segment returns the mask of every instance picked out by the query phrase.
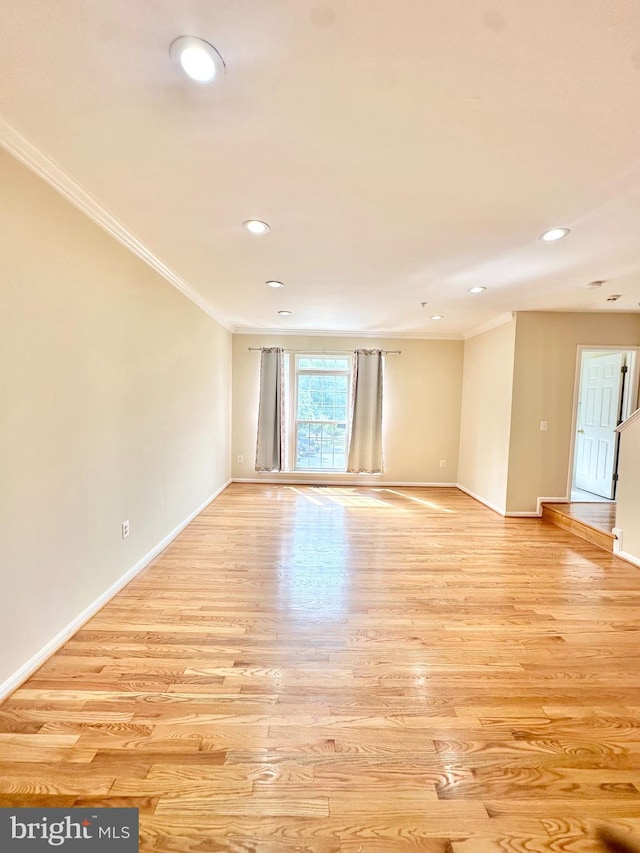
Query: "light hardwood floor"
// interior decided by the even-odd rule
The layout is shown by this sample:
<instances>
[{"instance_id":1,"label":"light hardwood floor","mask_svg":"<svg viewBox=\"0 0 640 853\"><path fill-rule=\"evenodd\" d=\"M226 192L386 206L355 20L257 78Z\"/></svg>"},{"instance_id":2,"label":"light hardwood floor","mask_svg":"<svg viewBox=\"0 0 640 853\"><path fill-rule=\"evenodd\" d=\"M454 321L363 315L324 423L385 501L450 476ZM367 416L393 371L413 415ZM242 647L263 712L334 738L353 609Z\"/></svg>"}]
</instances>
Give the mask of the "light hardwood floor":
<instances>
[{"instance_id":1,"label":"light hardwood floor","mask_svg":"<svg viewBox=\"0 0 640 853\"><path fill-rule=\"evenodd\" d=\"M571 518L589 525L597 529L610 533L616 522L616 502L572 502L570 503L555 503L548 505L551 509L559 511Z\"/></svg>"},{"instance_id":2,"label":"light hardwood floor","mask_svg":"<svg viewBox=\"0 0 640 853\"><path fill-rule=\"evenodd\" d=\"M598 820L640 834L640 690L639 641L640 570L567 532L534 519L504 519L455 489L321 488L232 485L176 541L0 707L0 805L128 805L140 807L142 850L203 853L506 853L589 853L598 849L590 837Z\"/></svg>"},{"instance_id":3,"label":"light hardwood floor","mask_svg":"<svg viewBox=\"0 0 640 853\"><path fill-rule=\"evenodd\" d=\"M612 530L615 525L616 511L616 503L544 503L542 516L545 521L553 523L578 536L613 553L614 537Z\"/></svg>"}]
</instances>

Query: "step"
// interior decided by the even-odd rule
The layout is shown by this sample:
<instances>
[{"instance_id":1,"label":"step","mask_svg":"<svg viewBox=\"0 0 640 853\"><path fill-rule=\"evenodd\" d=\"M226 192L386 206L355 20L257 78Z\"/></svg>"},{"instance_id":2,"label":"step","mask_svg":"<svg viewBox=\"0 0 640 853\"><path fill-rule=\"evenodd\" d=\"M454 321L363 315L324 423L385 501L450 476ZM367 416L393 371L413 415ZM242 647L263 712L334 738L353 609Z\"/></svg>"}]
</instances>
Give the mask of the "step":
<instances>
[{"instance_id":1,"label":"step","mask_svg":"<svg viewBox=\"0 0 640 853\"><path fill-rule=\"evenodd\" d=\"M613 553L614 534L594 525L570 515L568 511L572 504L565 503L543 504L542 519L547 521L583 539L608 551Z\"/></svg>"}]
</instances>

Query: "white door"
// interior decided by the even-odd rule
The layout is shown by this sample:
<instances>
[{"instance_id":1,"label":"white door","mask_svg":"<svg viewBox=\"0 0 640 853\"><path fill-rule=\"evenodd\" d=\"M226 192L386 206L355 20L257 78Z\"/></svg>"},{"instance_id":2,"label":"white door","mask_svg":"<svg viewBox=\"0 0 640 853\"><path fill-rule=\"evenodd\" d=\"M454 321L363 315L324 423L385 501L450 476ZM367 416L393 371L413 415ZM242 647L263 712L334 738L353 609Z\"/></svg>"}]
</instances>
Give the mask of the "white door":
<instances>
[{"instance_id":1,"label":"white door","mask_svg":"<svg viewBox=\"0 0 640 853\"><path fill-rule=\"evenodd\" d=\"M615 429L618 419L622 389L622 369L626 353L618 352L613 354L583 359L578 410L575 473L575 487L606 498L612 498L614 493L614 474L616 443Z\"/></svg>"}]
</instances>

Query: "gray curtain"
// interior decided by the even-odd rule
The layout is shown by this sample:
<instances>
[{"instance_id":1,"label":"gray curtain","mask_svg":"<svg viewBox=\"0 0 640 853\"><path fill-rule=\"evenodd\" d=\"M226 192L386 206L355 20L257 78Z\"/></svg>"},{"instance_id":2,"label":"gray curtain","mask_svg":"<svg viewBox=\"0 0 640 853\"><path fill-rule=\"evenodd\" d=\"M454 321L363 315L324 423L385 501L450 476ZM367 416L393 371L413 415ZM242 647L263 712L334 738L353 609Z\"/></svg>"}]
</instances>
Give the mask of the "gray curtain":
<instances>
[{"instance_id":1,"label":"gray curtain","mask_svg":"<svg viewBox=\"0 0 640 853\"><path fill-rule=\"evenodd\" d=\"M255 470L265 472L281 471L284 467L284 356L283 349L276 347L262 348L260 368L260 388Z\"/></svg>"},{"instance_id":2,"label":"gray curtain","mask_svg":"<svg viewBox=\"0 0 640 853\"><path fill-rule=\"evenodd\" d=\"M350 438L347 471L353 473L383 473L382 440L383 363L383 353L379 350L358 349L355 353L355 360L352 395L351 433Z\"/></svg>"}]
</instances>

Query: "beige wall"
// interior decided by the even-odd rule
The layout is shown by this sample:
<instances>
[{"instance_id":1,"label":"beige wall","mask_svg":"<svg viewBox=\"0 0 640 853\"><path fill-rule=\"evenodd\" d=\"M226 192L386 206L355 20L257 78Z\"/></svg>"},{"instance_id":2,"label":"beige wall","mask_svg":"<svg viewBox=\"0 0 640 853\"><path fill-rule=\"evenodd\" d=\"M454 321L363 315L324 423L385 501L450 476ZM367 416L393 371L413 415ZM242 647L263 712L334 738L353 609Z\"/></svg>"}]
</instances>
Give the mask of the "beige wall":
<instances>
[{"instance_id":1,"label":"beige wall","mask_svg":"<svg viewBox=\"0 0 640 853\"><path fill-rule=\"evenodd\" d=\"M620 437L620 455L619 478L617 493L616 525L622 532L621 551L640 564L640 418L637 414L635 418L623 430Z\"/></svg>"},{"instance_id":2,"label":"beige wall","mask_svg":"<svg viewBox=\"0 0 640 853\"><path fill-rule=\"evenodd\" d=\"M459 484L500 512L505 512L507 489L516 319L469 339L465 342L459 468Z\"/></svg>"},{"instance_id":3,"label":"beige wall","mask_svg":"<svg viewBox=\"0 0 640 853\"><path fill-rule=\"evenodd\" d=\"M568 479L577 355L577 346L636 346L640 344L640 314L520 312L517 317L517 332L515 352L509 471L506 509L511 512L536 511L537 497L561 497L566 495ZM544 433L538 428L541 420L548 421L548 430Z\"/></svg>"},{"instance_id":4,"label":"beige wall","mask_svg":"<svg viewBox=\"0 0 640 853\"><path fill-rule=\"evenodd\" d=\"M0 491L2 600L0 604L0 685L229 479L230 399L230 334L6 153L0 151L0 396ZM120 524L129 519L131 536L122 542Z\"/></svg>"},{"instance_id":5,"label":"beige wall","mask_svg":"<svg viewBox=\"0 0 640 853\"><path fill-rule=\"evenodd\" d=\"M0 393L3 405L0 420L0 575L3 587L0 617L0 685L226 482L233 458L233 477L256 478L253 466L257 412L259 354L247 351L249 346L277 345L300 350L351 350L358 346L402 349L402 355L387 358L384 433L386 482L459 482L489 503L509 511L535 511L537 497L566 494L577 346L639 346L640 315L520 313L515 320L466 342L330 337L233 335L233 358L230 334L9 156L0 151ZM122 542L119 525L129 519L131 536ZM231 371L233 366L233 429L231 433ZM539 432L539 420L548 420L548 432Z\"/></svg>"},{"instance_id":6,"label":"beige wall","mask_svg":"<svg viewBox=\"0 0 640 853\"><path fill-rule=\"evenodd\" d=\"M353 350L357 347L377 347L402 351L402 355L389 355L386 360L383 430L385 474L376 481L393 482L457 482L463 341L408 340L309 336L233 335L233 404L232 471L235 478L255 478L260 476L254 471L259 383L260 353L247 351L249 347L280 346L289 349L319 351ZM446 459L446 468L439 468L440 459ZM238 454L244 457L244 463L237 462Z\"/></svg>"}]
</instances>

